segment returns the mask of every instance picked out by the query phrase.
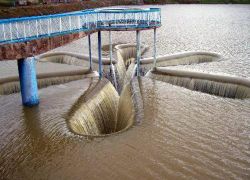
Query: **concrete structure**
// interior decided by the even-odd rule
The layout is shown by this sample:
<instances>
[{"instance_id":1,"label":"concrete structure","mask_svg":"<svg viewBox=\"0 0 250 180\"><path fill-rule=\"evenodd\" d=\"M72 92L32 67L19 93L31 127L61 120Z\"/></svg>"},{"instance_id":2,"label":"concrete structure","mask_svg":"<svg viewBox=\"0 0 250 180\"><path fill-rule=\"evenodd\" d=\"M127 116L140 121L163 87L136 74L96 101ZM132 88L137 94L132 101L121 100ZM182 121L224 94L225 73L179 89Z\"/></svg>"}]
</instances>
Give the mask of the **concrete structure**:
<instances>
[{"instance_id":1,"label":"concrete structure","mask_svg":"<svg viewBox=\"0 0 250 180\"><path fill-rule=\"evenodd\" d=\"M161 26L161 16L159 8L150 8L148 9L99 9L82 11L46 16L40 16L21 18L16 18L4 20L0 20L0 27L3 31L0 31L0 47L1 51L0 55L0 59L18 59L19 74L23 104L29 106L38 104L37 85L35 75L34 62L33 58L28 58L38 54L44 52L72 41L88 34L89 36L89 51L90 69L92 69L91 44L90 34L93 32L98 31L98 44L99 78L102 78L102 66L101 43L101 31L110 31L110 44L112 44L111 31L136 31L137 47L137 75L140 76L140 30L154 29L154 38L156 38L156 28ZM154 54L156 51L156 47L154 44ZM111 47L109 51L113 51Z\"/></svg>"}]
</instances>

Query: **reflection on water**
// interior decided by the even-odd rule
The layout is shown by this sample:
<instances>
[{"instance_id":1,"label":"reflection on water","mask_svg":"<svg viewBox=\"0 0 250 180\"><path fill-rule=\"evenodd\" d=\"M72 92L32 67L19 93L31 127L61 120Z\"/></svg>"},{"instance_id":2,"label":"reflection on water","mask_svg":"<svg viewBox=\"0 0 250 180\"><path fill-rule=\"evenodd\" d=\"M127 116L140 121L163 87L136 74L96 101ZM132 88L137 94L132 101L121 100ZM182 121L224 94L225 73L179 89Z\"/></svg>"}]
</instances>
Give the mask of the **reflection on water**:
<instances>
[{"instance_id":1,"label":"reflection on water","mask_svg":"<svg viewBox=\"0 0 250 180\"><path fill-rule=\"evenodd\" d=\"M13 94L6 96L0 96L0 174L2 179L167 179L189 179L193 178L200 179L248 179L250 175L250 143L250 100L231 99L213 96L193 91L151 79L143 78L138 81L143 100L144 119L141 123L125 132L103 138L91 139L73 134L68 128L66 118L71 107L87 89L94 79L87 78L61 85L53 86L39 90L41 102L37 108L22 108L19 94ZM158 32L159 53L174 52L188 50L207 50L216 51L228 56L229 60L225 61L178 67L182 69L193 69L205 71L213 71L249 77L249 50L246 43L249 38L249 6L220 6L197 6L175 6L162 6L163 26ZM74 51L83 50L81 40L61 48ZM124 34L114 33L113 38L115 42L130 40L131 33ZM148 41L147 45L151 43L150 37L142 36ZM109 37L104 37L104 41Z\"/></svg>"}]
</instances>

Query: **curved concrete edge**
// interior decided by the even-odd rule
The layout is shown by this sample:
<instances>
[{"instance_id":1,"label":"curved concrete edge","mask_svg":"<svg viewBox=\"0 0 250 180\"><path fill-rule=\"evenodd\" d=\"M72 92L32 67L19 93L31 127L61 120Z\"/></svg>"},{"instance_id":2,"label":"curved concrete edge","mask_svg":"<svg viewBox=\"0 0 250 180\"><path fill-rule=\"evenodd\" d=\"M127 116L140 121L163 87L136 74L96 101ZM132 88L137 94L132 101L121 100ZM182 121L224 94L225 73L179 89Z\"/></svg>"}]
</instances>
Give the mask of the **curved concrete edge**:
<instances>
[{"instance_id":1,"label":"curved concrete edge","mask_svg":"<svg viewBox=\"0 0 250 180\"><path fill-rule=\"evenodd\" d=\"M233 84L241 85L250 88L250 79L245 78L241 77L237 77L228 75L223 75L200 72L197 72L181 70L176 70L170 69L163 67L157 67L152 70L151 70L145 75L149 78L150 74L157 74L173 76L185 77L192 78L208 80L217 82Z\"/></svg>"},{"instance_id":2,"label":"curved concrete edge","mask_svg":"<svg viewBox=\"0 0 250 180\"><path fill-rule=\"evenodd\" d=\"M45 59L51 57L56 56L69 56L77 58L84 61L89 61L89 57L88 55L76 53L63 51L58 51L60 52L54 52L46 53L35 56L35 57L38 61L45 62L49 60ZM124 44L116 45L114 49L117 50L121 50L125 48L134 48L132 47L136 48L136 44L128 43L129 44ZM103 65L109 65L110 63L110 59L108 58L104 58L103 56L102 61ZM142 54L146 52L149 48L150 47L146 45L142 45ZM92 56L92 60L93 62L98 64L98 57ZM113 59L112 62L114 64L118 63L117 62L117 60Z\"/></svg>"},{"instance_id":3,"label":"curved concrete edge","mask_svg":"<svg viewBox=\"0 0 250 180\"><path fill-rule=\"evenodd\" d=\"M82 70L67 71L69 72L62 71L53 73L46 73L38 74L37 77L38 80L41 79L57 77L72 76L81 75L85 75L86 78L95 77L99 77L98 72L94 71L90 71L89 69L86 69ZM1 84L12 82L19 81L19 77L17 76L10 76L12 77L8 77L6 78L0 79L0 85L3 85Z\"/></svg>"},{"instance_id":4,"label":"curved concrete edge","mask_svg":"<svg viewBox=\"0 0 250 180\"><path fill-rule=\"evenodd\" d=\"M136 43L127 43L125 44L120 44L115 46L115 49L116 51L121 50L128 48L135 48L135 50L137 46ZM149 46L145 44L141 44L141 55L143 55L149 48Z\"/></svg>"},{"instance_id":5,"label":"curved concrete edge","mask_svg":"<svg viewBox=\"0 0 250 180\"><path fill-rule=\"evenodd\" d=\"M36 56L35 58L40 61L45 62L49 60L45 59L51 57L56 56L69 56L77 58L81 60L86 61L88 62L89 60L89 56L87 55L76 53L69 52L63 51L59 51L61 52L54 52L46 53ZM110 63L110 59L108 58L102 58L102 61L103 65L109 65ZM92 60L93 62L98 64L98 57L92 56ZM113 60L112 63L115 64L116 64L116 60Z\"/></svg>"},{"instance_id":6,"label":"curved concrete edge","mask_svg":"<svg viewBox=\"0 0 250 180\"><path fill-rule=\"evenodd\" d=\"M177 59L185 58L189 57L204 56L210 56L213 60L211 61L217 61L223 58L222 57L220 54L214 52L210 52L194 51L190 51L188 52L182 52L170 55L159 56L156 58L157 62L169 61ZM145 58L141 59L141 64L149 64L154 62L154 57L147 57L149 58Z\"/></svg>"},{"instance_id":7,"label":"curved concrete edge","mask_svg":"<svg viewBox=\"0 0 250 180\"><path fill-rule=\"evenodd\" d=\"M135 47L137 46L136 43L127 43L125 44L120 44L115 46L116 51L117 50L131 47L137 48ZM140 45L144 48L149 48L149 46L144 44L142 44Z\"/></svg>"}]
</instances>

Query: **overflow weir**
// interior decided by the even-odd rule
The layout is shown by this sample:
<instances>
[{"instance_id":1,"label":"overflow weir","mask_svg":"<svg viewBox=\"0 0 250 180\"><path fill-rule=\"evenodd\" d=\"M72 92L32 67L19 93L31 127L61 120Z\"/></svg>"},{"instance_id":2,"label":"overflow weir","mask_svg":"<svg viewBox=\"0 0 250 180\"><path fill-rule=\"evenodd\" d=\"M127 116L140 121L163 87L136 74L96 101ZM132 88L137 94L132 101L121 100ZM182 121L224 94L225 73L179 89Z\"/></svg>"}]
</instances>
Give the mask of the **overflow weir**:
<instances>
[{"instance_id":1,"label":"overflow weir","mask_svg":"<svg viewBox=\"0 0 250 180\"><path fill-rule=\"evenodd\" d=\"M172 55L156 56L156 28L161 27L161 20L160 9L156 8L151 8L147 9L100 9L55 15L38 17L3 20L0 23L3 30L1 44L10 44L30 41L36 39L63 35L69 33L73 33L77 31L91 32L98 31L98 57L92 56L91 43L91 34L88 35L89 55L85 55L67 52L57 52L47 53L31 57L23 58L17 60L19 73L20 85L17 77L9 77L4 79L0 79L0 95L13 93L21 91L23 105L28 106L38 105L39 101L37 86L40 88L63 83L84 78L90 78L94 79L87 91L82 94L69 111L66 118L69 129L76 134L80 135L97 137L117 133L126 130L133 125L141 121L143 114L139 109L143 109L140 94L140 90L134 91L140 86L135 76L147 75L146 77L166 82L175 85L185 87L189 89L224 97L244 99L250 97L250 85L249 80L240 78L202 73L168 69L166 66L188 65L200 63L207 63L215 61L219 61L222 57L216 53L204 52L185 52ZM62 72L42 74L36 75L35 66L36 62L43 63L47 62L72 65L82 67L82 70L77 70L66 73ZM120 44L113 46L112 40L111 31L136 31L136 44ZM142 54L148 49L148 46L141 44L140 30L153 29L154 37L153 56L149 58L141 58ZM109 58L102 57L101 31L109 31ZM36 35L32 34L31 30L27 31L32 24L36 30ZM113 59L113 49L117 50L116 51L117 60ZM42 31L40 26L45 26L46 31ZM8 33L5 31L7 26L10 27ZM52 25L54 21L55 26Z\"/></svg>"},{"instance_id":2,"label":"overflow weir","mask_svg":"<svg viewBox=\"0 0 250 180\"><path fill-rule=\"evenodd\" d=\"M140 30L154 29L154 34L156 37L156 28L161 27L161 14L159 8L138 9L119 8L110 8L108 9L97 9L60 14L44 16L40 16L8 19L0 21L0 25L2 30L0 34L1 56L2 57L8 58L6 51L10 50L6 46L25 42L21 49L25 50L25 49L30 48L29 42L36 40L50 38L57 36L61 36L74 33L82 32L86 32L90 33L96 31L98 32L98 70L100 79L103 77L101 39L101 31L109 31L110 46L112 43L111 31L136 31L137 47L137 64L139 70L141 51L140 53ZM39 101L37 86L35 64L35 58L30 56L35 56L36 46L32 46L32 50L28 50L29 54L21 53L21 57L18 61L18 66L21 92L23 105L28 106L38 105ZM89 45L89 70L92 71L91 35L91 34L88 35ZM113 71L112 56L112 47L110 47L110 71ZM137 71L137 75L139 75L140 70ZM116 73L110 73L114 75Z\"/></svg>"}]
</instances>

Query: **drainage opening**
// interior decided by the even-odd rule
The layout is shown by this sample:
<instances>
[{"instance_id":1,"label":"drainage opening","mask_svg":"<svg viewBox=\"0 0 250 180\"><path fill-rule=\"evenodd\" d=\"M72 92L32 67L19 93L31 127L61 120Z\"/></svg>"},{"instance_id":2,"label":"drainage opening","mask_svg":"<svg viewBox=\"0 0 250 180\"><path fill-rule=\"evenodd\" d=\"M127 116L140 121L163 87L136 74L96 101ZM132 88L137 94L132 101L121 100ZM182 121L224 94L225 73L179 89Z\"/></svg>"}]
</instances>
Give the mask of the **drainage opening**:
<instances>
[{"instance_id":1,"label":"drainage opening","mask_svg":"<svg viewBox=\"0 0 250 180\"><path fill-rule=\"evenodd\" d=\"M115 89L111 83L106 79L100 80L93 80L88 89L77 101L72 107L68 114L68 120L67 118L68 125L71 131L79 135L99 137L97 136L105 136L116 133L125 131L134 124L134 120L135 114L133 102L130 85L127 85L123 90L120 97Z\"/></svg>"}]
</instances>

